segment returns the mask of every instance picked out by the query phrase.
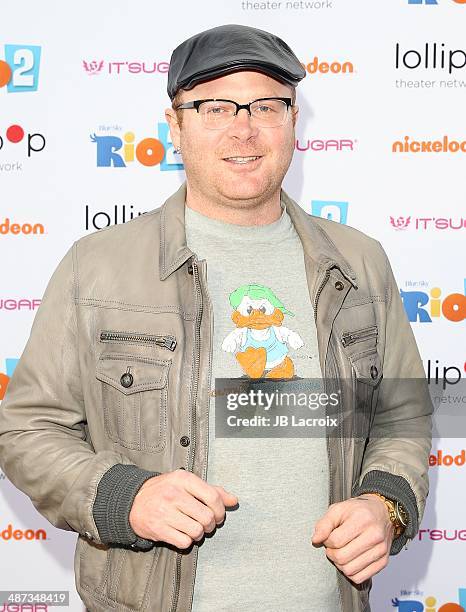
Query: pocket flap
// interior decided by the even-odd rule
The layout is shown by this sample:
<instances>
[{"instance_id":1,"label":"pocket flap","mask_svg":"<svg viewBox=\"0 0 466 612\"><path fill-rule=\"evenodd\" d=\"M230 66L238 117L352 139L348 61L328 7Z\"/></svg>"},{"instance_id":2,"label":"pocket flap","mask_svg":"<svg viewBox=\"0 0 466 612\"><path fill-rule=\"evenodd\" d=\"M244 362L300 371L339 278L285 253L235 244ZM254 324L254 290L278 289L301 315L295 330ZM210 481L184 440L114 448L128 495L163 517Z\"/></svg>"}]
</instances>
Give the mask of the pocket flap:
<instances>
[{"instance_id":1,"label":"pocket flap","mask_svg":"<svg viewBox=\"0 0 466 612\"><path fill-rule=\"evenodd\" d=\"M356 373L357 378L362 382L369 385L376 386L382 378L382 366L380 358L376 349L370 349L365 351L354 354L350 358L351 363Z\"/></svg>"},{"instance_id":2,"label":"pocket flap","mask_svg":"<svg viewBox=\"0 0 466 612\"><path fill-rule=\"evenodd\" d=\"M96 369L96 378L110 385L119 391L126 395L147 390L164 388L166 384L171 360L162 360L123 354L108 353L104 353L99 358ZM122 379L123 375L131 374L131 378Z\"/></svg>"}]
</instances>

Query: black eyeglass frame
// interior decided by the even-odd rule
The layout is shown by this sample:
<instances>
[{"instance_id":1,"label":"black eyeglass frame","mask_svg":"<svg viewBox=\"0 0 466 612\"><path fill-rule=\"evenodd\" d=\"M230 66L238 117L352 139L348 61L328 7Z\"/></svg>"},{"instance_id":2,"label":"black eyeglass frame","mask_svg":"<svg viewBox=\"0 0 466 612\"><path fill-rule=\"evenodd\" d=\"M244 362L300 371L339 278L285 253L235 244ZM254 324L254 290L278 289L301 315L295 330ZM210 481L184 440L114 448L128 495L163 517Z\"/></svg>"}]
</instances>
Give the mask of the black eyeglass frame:
<instances>
[{"instance_id":1,"label":"black eyeglass frame","mask_svg":"<svg viewBox=\"0 0 466 612\"><path fill-rule=\"evenodd\" d=\"M252 101L246 104L240 104L232 100L222 99L208 99L196 100L184 103L175 107L175 110L184 109L190 109L195 108L198 114L199 112L199 108L202 103L216 101L233 103L236 107L236 111L234 115L235 117L241 109L246 109L250 117L252 117L251 112L250 106L255 103L259 101L266 100L279 100L285 103L287 108L286 107L287 112L289 108L296 106L292 102L292 98L288 97L264 97Z\"/></svg>"}]
</instances>

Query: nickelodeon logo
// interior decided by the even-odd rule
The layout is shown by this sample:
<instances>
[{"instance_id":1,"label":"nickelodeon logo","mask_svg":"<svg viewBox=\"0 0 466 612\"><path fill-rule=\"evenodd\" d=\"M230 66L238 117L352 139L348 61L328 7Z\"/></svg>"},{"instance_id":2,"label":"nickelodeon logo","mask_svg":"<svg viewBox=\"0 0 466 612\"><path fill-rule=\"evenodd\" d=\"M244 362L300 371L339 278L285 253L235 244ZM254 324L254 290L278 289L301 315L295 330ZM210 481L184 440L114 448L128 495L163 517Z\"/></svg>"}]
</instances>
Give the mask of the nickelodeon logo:
<instances>
[{"instance_id":1,"label":"nickelodeon logo","mask_svg":"<svg viewBox=\"0 0 466 612\"><path fill-rule=\"evenodd\" d=\"M314 74L350 74L354 73L354 66L352 62L348 61L342 63L337 61L330 62L326 61L320 61L316 55L311 62L305 64L301 62L301 64L307 74L311 75Z\"/></svg>"},{"instance_id":2,"label":"nickelodeon logo","mask_svg":"<svg viewBox=\"0 0 466 612\"><path fill-rule=\"evenodd\" d=\"M35 530L29 529L24 530L22 529L13 529L13 524L8 524L7 528L6 528L0 532L0 540L6 540L4 541L13 540L47 540L47 535L44 529L40 529Z\"/></svg>"},{"instance_id":3,"label":"nickelodeon logo","mask_svg":"<svg viewBox=\"0 0 466 612\"><path fill-rule=\"evenodd\" d=\"M448 454L444 454L442 450L438 450L435 455L434 453L429 456L429 467L440 466L447 466L445 467L454 466L464 466L466 461L466 451L464 448L460 453L454 456Z\"/></svg>"},{"instance_id":4,"label":"nickelodeon logo","mask_svg":"<svg viewBox=\"0 0 466 612\"><path fill-rule=\"evenodd\" d=\"M427 140L425 141L411 140L410 136L405 136L403 141L399 140L394 142L392 145L392 153L449 153L466 152L466 140L452 140L446 135L440 140Z\"/></svg>"},{"instance_id":5,"label":"nickelodeon logo","mask_svg":"<svg viewBox=\"0 0 466 612\"><path fill-rule=\"evenodd\" d=\"M45 230L44 225L40 223L31 224L27 223L19 224L21 223L10 223L10 218L5 218L3 222L4 223L0 223L0 235L12 234L15 235L22 234L27 235L31 235L44 234Z\"/></svg>"}]
</instances>

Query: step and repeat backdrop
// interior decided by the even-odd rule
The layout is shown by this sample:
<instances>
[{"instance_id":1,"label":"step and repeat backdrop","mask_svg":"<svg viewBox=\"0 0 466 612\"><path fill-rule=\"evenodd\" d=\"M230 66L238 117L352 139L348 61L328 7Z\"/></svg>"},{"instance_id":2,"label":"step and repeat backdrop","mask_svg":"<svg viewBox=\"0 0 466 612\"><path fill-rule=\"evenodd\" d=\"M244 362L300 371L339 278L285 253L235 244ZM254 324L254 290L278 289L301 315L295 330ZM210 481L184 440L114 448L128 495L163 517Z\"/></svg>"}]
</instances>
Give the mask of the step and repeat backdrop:
<instances>
[{"instance_id":1,"label":"step and repeat backdrop","mask_svg":"<svg viewBox=\"0 0 466 612\"><path fill-rule=\"evenodd\" d=\"M460 393L466 365L465 319L466 151L466 0L240 0L160 3L117 1L67 3L26 1L2 3L0 17L0 393L2 398L23 349L48 279L71 243L85 234L125 221L161 205L185 178L181 157L174 152L163 110L170 105L165 86L171 52L181 41L204 29L227 23L247 24L274 32L290 44L307 72L296 93L300 110L293 161L283 187L307 211L362 230L380 241L389 255L405 307L430 378L445 382L443 399L457 416L466 410L466 398ZM375 577L371 598L374 612L460 612L466 609L466 443L459 429L456 437L436 437L430 460L431 491L419 535ZM84 610L74 586L73 559L76 534L56 529L35 511L31 503L0 471L0 590L69 590L71 611ZM47 607L10 607L3 610L43 610Z\"/></svg>"}]
</instances>

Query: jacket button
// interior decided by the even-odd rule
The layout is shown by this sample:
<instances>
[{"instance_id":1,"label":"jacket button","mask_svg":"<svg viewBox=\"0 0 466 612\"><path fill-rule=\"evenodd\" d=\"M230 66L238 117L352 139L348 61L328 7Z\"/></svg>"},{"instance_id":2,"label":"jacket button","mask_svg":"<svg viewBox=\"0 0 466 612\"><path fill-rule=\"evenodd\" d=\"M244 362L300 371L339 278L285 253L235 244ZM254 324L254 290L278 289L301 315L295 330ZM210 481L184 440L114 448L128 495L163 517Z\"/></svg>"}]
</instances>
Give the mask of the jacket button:
<instances>
[{"instance_id":1,"label":"jacket button","mask_svg":"<svg viewBox=\"0 0 466 612\"><path fill-rule=\"evenodd\" d=\"M180 443L183 447L187 447L190 443L190 439L189 437L184 435L180 439Z\"/></svg>"},{"instance_id":2,"label":"jacket button","mask_svg":"<svg viewBox=\"0 0 466 612\"><path fill-rule=\"evenodd\" d=\"M121 376L120 381L121 385L126 388L128 388L132 386L133 382L133 377L131 373L126 372Z\"/></svg>"},{"instance_id":3,"label":"jacket button","mask_svg":"<svg viewBox=\"0 0 466 612\"><path fill-rule=\"evenodd\" d=\"M90 532L86 531L84 534L84 536L90 540L93 540L93 538Z\"/></svg>"},{"instance_id":4,"label":"jacket button","mask_svg":"<svg viewBox=\"0 0 466 612\"><path fill-rule=\"evenodd\" d=\"M341 281L337 281L335 284L335 288L339 291L343 290L344 289L344 285Z\"/></svg>"},{"instance_id":5,"label":"jacket button","mask_svg":"<svg viewBox=\"0 0 466 612\"><path fill-rule=\"evenodd\" d=\"M192 264L189 264L188 267L188 272L191 276L193 273L193 268Z\"/></svg>"},{"instance_id":6,"label":"jacket button","mask_svg":"<svg viewBox=\"0 0 466 612\"><path fill-rule=\"evenodd\" d=\"M370 369L371 378L374 379L376 379L378 375L378 370L376 366L372 365Z\"/></svg>"}]
</instances>

